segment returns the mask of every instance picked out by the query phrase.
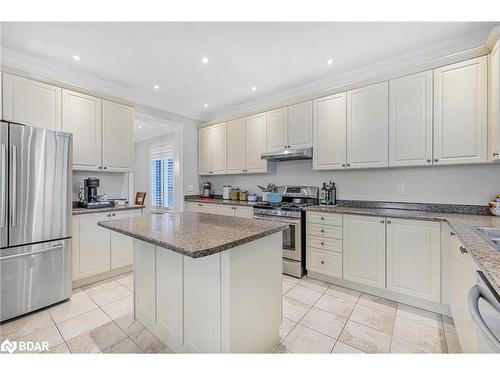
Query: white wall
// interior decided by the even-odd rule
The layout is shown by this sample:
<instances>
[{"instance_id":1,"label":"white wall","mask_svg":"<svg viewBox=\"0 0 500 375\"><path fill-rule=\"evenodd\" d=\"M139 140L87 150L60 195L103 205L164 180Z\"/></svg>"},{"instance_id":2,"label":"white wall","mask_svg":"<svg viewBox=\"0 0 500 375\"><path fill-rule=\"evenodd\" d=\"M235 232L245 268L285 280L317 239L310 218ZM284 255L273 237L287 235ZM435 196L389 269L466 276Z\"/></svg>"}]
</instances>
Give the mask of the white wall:
<instances>
[{"instance_id":1,"label":"white wall","mask_svg":"<svg viewBox=\"0 0 500 375\"><path fill-rule=\"evenodd\" d=\"M123 198L128 199L129 184L128 181L128 173L123 173L101 172L73 171L73 199L78 201L78 192L80 191L80 187L84 185L84 179L91 177L95 177L100 179L100 186L98 189L98 194L106 194L107 198Z\"/></svg>"},{"instance_id":2,"label":"white wall","mask_svg":"<svg viewBox=\"0 0 500 375\"><path fill-rule=\"evenodd\" d=\"M280 185L302 185L321 186L322 182L332 180L337 184L337 199L393 201L470 204L484 205L494 198L495 193L500 193L500 165L447 166L383 169L332 171L312 171L312 161L290 161L270 164L270 173L255 175L221 176L199 177L200 182L207 180L213 182L216 193L221 193L223 184L227 184L256 193L260 192L256 185L265 185L270 182ZM398 195L398 185L405 185L405 195Z\"/></svg>"}]
</instances>

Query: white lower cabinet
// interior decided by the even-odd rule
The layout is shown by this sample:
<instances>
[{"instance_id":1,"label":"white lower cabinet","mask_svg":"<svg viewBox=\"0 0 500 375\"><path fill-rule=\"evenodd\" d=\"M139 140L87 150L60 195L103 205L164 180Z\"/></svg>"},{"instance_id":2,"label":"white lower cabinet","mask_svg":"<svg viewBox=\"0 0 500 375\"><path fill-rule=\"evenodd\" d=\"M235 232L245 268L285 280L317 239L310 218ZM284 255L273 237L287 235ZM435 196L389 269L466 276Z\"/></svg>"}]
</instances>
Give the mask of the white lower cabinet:
<instances>
[{"instance_id":1,"label":"white lower cabinet","mask_svg":"<svg viewBox=\"0 0 500 375\"><path fill-rule=\"evenodd\" d=\"M114 269L129 265L133 263L133 240L132 238L113 231L111 231L110 247L111 257L111 269ZM141 210L131 210L133 211L117 212L112 214L111 219L121 219L133 217L137 217L141 215Z\"/></svg>"},{"instance_id":2,"label":"white lower cabinet","mask_svg":"<svg viewBox=\"0 0 500 375\"><path fill-rule=\"evenodd\" d=\"M187 202L187 210L190 212L199 212L216 214L221 215L238 217L243 218L253 218L253 207L248 207L235 205L223 204L207 203L191 202Z\"/></svg>"},{"instance_id":3,"label":"white lower cabinet","mask_svg":"<svg viewBox=\"0 0 500 375\"><path fill-rule=\"evenodd\" d=\"M440 256L441 246L440 239L441 223L435 222L395 219L387 219L387 289L396 292L438 303L440 302L440 287L441 267Z\"/></svg>"},{"instance_id":4,"label":"white lower cabinet","mask_svg":"<svg viewBox=\"0 0 500 375\"><path fill-rule=\"evenodd\" d=\"M320 250L312 247L307 249L307 269L311 271L325 274L334 277L338 278L342 278L342 253Z\"/></svg>"},{"instance_id":5,"label":"white lower cabinet","mask_svg":"<svg viewBox=\"0 0 500 375\"><path fill-rule=\"evenodd\" d=\"M354 215L343 215L343 277L344 279L379 288L385 288L385 246L386 242L385 233L385 218L381 217L373 217Z\"/></svg>"},{"instance_id":6,"label":"white lower cabinet","mask_svg":"<svg viewBox=\"0 0 500 375\"><path fill-rule=\"evenodd\" d=\"M208 213L216 214L216 205L214 204L209 203L209 204L194 202L187 202L187 209L189 212L193 212Z\"/></svg>"}]
</instances>

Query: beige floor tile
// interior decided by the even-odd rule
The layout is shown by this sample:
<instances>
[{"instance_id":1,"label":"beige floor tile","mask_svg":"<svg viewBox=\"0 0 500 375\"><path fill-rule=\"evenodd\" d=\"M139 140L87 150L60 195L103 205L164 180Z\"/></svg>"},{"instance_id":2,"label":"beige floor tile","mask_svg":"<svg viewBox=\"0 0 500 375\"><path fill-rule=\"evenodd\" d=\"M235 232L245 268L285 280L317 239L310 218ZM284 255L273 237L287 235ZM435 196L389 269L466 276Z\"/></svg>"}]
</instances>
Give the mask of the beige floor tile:
<instances>
[{"instance_id":1,"label":"beige floor tile","mask_svg":"<svg viewBox=\"0 0 500 375\"><path fill-rule=\"evenodd\" d=\"M298 301L311 306L321 297L322 293L310 288L305 287L304 288L300 282L299 284L290 290L286 295L287 297L292 298Z\"/></svg>"},{"instance_id":2,"label":"beige floor tile","mask_svg":"<svg viewBox=\"0 0 500 375\"><path fill-rule=\"evenodd\" d=\"M444 352L446 351L446 346L444 334L444 331L418 322L413 320L402 318L397 315L395 322L393 336L413 343L423 347L427 347L427 351L435 353Z\"/></svg>"},{"instance_id":3,"label":"beige floor tile","mask_svg":"<svg viewBox=\"0 0 500 375\"><path fill-rule=\"evenodd\" d=\"M335 340L311 329L298 324L283 341L281 345L288 351L295 353L330 353L335 344Z\"/></svg>"},{"instance_id":4,"label":"beige floor tile","mask_svg":"<svg viewBox=\"0 0 500 375\"><path fill-rule=\"evenodd\" d=\"M115 288L121 285L121 284L114 279L113 278L109 278L109 279L104 280L84 286L81 288L90 296L91 296L104 291Z\"/></svg>"},{"instance_id":5,"label":"beige floor tile","mask_svg":"<svg viewBox=\"0 0 500 375\"><path fill-rule=\"evenodd\" d=\"M144 352L149 353L155 353L159 352L164 349L165 345L155 336L147 329L143 329L143 330L130 337Z\"/></svg>"},{"instance_id":6,"label":"beige floor tile","mask_svg":"<svg viewBox=\"0 0 500 375\"><path fill-rule=\"evenodd\" d=\"M282 318L282 324L281 324L279 332L280 342L287 336L296 325L297 323L291 320L286 318Z\"/></svg>"},{"instance_id":7,"label":"beige floor tile","mask_svg":"<svg viewBox=\"0 0 500 375\"><path fill-rule=\"evenodd\" d=\"M343 343L339 341L338 340L332 351L332 354L364 354L364 352L349 345Z\"/></svg>"},{"instance_id":8,"label":"beige floor tile","mask_svg":"<svg viewBox=\"0 0 500 375\"><path fill-rule=\"evenodd\" d=\"M67 320L82 314L99 308L94 302L83 290L72 295L70 300L62 303L53 307L48 310L53 319L57 323Z\"/></svg>"},{"instance_id":9,"label":"beige floor tile","mask_svg":"<svg viewBox=\"0 0 500 375\"><path fill-rule=\"evenodd\" d=\"M65 342L62 343L52 348L48 348L50 349L41 353L42 354L71 354L71 353Z\"/></svg>"},{"instance_id":10,"label":"beige floor tile","mask_svg":"<svg viewBox=\"0 0 500 375\"><path fill-rule=\"evenodd\" d=\"M293 354L291 353L285 349L282 345L278 345L273 351L273 354Z\"/></svg>"},{"instance_id":11,"label":"beige floor tile","mask_svg":"<svg viewBox=\"0 0 500 375\"><path fill-rule=\"evenodd\" d=\"M410 306L409 305L399 304L398 306L396 316L414 321L419 324L423 324L437 329L443 329L443 325L441 315L425 310Z\"/></svg>"},{"instance_id":12,"label":"beige floor tile","mask_svg":"<svg viewBox=\"0 0 500 375\"><path fill-rule=\"evenodd\" d=\"M109 322L86 333L67 341L67 345L72 353L98 353L107 348L123 340L127 335L113 322Z\"/></svg>"},{"instance_id":13,"label":"beige floor tile","mask_svg":"<svg viewBox=\"0 0 500 375\"><path fill-rule=\"evenodd\" d=\"M113 321L129 336L130 336L137 333L143 329L145 328L140 322L135 319L134 318L132 314L122 316L115 320Z\"/></svg>"},{"instance_id":14,"label":"beige floor tile","mask_svg":"<svg viewBox=\"0 0 500 375\"><path fill-rule=\"evenodd\" d=\"M452 333L456 335L457 334L453 319L450 317L443 315L442 314L442 319L444 331Z\"/></svg>"},{"instance_id":15,"label":"beige floor tile","mask_svg":"<svg viewBox=\"0 0 500 375\"><path fill-rule=\"evenodd\" d=\"M426 354L435 353L444 353L442 350L434 351L435 348L432 346L424 345L416 343L403 339L397 337L393 337L391 344L390 353L396 353L405 354L414 353L412 354L419 353L428 353Z\"/></svg>"},{"instance_id":16,"label":"beige floor tile","mask_svg":"<svg viewBox=\"0 0 500 375\"><path fill-rule=\"evenodd\" d=\"M96 309L57 324L58 327L63 337L66 341L99 327L111 321L111 320L101 309Z\"/></svg>"},{"instance_id":17,"label":"beige floor tile","mask_svg":"<svg viewBox=\"0 0 500 375\"><path fill-rule=\"evenodd\" d=\"M285 280L283 280L282 283L282 294L284 295L294 287L298 284Z\"/></svg>"},{"instance_id":18,"label":"beige floor tile","mask_svg":"<svg viewBox=\"0 0 500 375\"><path fill-rule=\"evenodd\" d=\"M338 340L344 343L367 353L388 353L390 348L391 336L388 334L377 330L352 321L348 321Z\"/></svg>"},{"instance_id":19,"label":"beige floor tile","mask_svg":"<svg viewBox=\"0 0 500 375\"><path fill-rule=\"evenodd\" d=\"M369 327L374 328L381 331L391 335L394 327L395 315L392 313L387 312L370 308L366 306L358 304L355 307L349 318L351 320Z\"/></svg>"},{"instance_id":20,"label":"beige floor tile","mask_svg":"<svg viewBox=\"0 0 500 375\"><path fill-rule=\"evenodd\" d=\"M93 295L91 297L99 306L103 306L124 298L133 294L131 293L133 292L121 285L117 286L117 287L100 292Z\"/></svg>"},{"instance_id":21,"label":"beige floor tile","mask_svg":"<svg viewBox=\"0 0 500 375\"><path fill-rule=\"evenodd\" d=\"M128 279L132 277L133 279L133 271L131 271L115 276L114 275L114 279L119 282L122 283L123 280Z\"/></svg>"},{"instance_id":22,"label":"beige floor tile","mask_svg":"<svg viewBox=\"0 0 500 375\"><path fill-rule=\"evenodd\" d=\"M297 284L302 280L298 278L297 278L287 275L282 275L282 279L285 281L292 283L296 285Z\"/></svg>"},{"instance_id":23,"label":"beige floor tile","mask_svg":"<svg viewBox=\"0 0 500 375\"><path fill-rule=\"evenodd\" d=\"M334 314L344 318L348 318L354 308L355 304L354 302L343 299L329 295L325 294L316 302L315 307L316 307Z\"/></svg>"},{"instance_id":24,"label":"beige floor tile","mask_svg":"<svg viewBox=\"0 0 500 375\"><path fill-rule=\"evenodd\" d=\"M462 353L462 351L458 338L457 334L450 332L445 330L445 339L448 353Z\"/></svg>"},{"instance_id":25,"label":"beige floor tile","mask_svg":"<svg viewBox=\"0 0 500 375\"><path fill-rule=\"evenodd\" d=\"M350 289L334 285L330 285L326 291L324 292L329 295L330 295L351 301L356 303L360 297L361 293Z\"/></svg>"},{"instance_id":26,"label":"beige floor tile","mask_svg":"<svg viewBox=\"0 0 500 375\"><path fill-rule=\"evenodd\" d=\"M102 351L102 353L117 354L136 354L143 353L143 351L128 337L123 340L113 345Z\"/></svg>"},{"instance_id":27,"label":"beige floor tile","mask_svg":"<svg viewBox=\"0 0 500 375\"><path fill-rule=\"evenodd\" d=\"M103 306L101 307L104 312L110 316L114 320L115 320L121 317L133 314L133 295L124 298Z\"/></svg>"},{"instance_id":28,"label":"beige floor tile","mask_svg":"<svg viewBox=\"0 0 500 375\"><path fill-rule=\"evenodd\" d=\"M297 322L307 313L311 306L307 305L288 297L284 296L283 299L283 317L291 320Z\"/></svg>"},{"instance_id":29,"label":"beige floor tile","mask_svg":"<svg viewBox=\"0 0 500 375\"><path fill-rule=\"evenodd\" d=\"M396 302L379 297L366 294L361 294L360 299L359 297L358 304L359 304L375 309L395 314L397 307L398 303Z\"/></svg>"},{"instance_id":30,"label":"beige floor tile","mask_svg":"<svg viewBox=\"0 0 500 375\"><path fill-rule=\"evenodd\" d=\"M334 339L337 339L341 332L346 322L346 319L323 310L313 307L302 319L300 322L301 325L305 326L321 333Z\"/></svg>"},{"instance_id":31,"label":"beige floor tile","mask_svg":"<svg viewBox=\"0 0 500 375\"><path fill-rule=\"evenodd\" d=\"M55 325L47 310L43 310L41 311L32 313L23 317L4 323L0 325L0 338L2 341L7 338L11 340L31 334L40 330Z\"/></svg>"},{"instance_id":32,"label":"beige floor tile","mask_svg":"<svg viewBox=\"0 0 500 375\"><path fill-rule=\"evenodd\" d=\"M330 285L322 281L309 278L306 276L300 281L298 285L309 288L321 293L324 293L327 288Z\"/></svg>"},{"instance_id":33,"label":"beige floor tile","mask_svg":"<svg viewBox=\"0 0 500 375\"><path fill-rule=\"evenodd\" d=\"M55 325L43 329L29 335L22 337L16 340L28 342L27 341L38 343L47 342L49 349L54 347L64 342L64 341L56 326ZM40 351L34 351L30 353L35 353Z\"/></svg>"}]
</instances>

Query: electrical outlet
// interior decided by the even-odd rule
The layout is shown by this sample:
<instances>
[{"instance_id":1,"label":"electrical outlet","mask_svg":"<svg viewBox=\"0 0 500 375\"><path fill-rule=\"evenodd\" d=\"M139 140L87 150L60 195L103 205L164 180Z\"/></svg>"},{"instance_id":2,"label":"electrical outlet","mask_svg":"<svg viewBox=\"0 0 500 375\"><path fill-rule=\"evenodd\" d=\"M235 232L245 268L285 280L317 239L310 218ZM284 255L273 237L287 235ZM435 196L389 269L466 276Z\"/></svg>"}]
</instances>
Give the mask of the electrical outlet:
<instances>
[{"instance_id":1,"label":"electrical outlet","mask_svg":"<svg viewBox=\"0 0 500 375\"><path fill-rule=\"evenodd\" d=\"M192 185L188 185L187 189L189 193L195 192L194 191L194 186Z\"/></svg>"},{"instance_id":2,"label":"electrical outlet","mask_svg":"<svg viewBox=\"0 0 500 375\"><path fill-rule=\"evenodd\" d=\"M398 195L405 195L405 186L403 185L399 185L398 188Z\"/></svg>"}]
</instances>

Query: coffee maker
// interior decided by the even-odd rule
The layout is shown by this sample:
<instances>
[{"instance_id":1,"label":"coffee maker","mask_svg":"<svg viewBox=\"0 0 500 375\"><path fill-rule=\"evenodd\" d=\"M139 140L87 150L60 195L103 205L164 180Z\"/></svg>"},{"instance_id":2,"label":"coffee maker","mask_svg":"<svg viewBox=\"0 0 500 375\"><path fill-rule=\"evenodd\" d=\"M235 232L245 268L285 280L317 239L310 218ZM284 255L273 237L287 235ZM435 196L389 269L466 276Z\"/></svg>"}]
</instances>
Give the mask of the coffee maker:
<instances>
[{"instance_id":1,"label":"coffee maker","mask_svg":"<svg viewBox=\"0 0 500 375\"><path fill-rule=\"evenodd\" d=\"M104 201L99 198L97 189L100 185L100 180L94 177L90 177L84 180L84 186L83 197L79 195L80 201L80 206L86 208L90 209L95 208L102 208L113 207L114 203L111 201Z\"/></svg>"},{"instance_id":2,"label":"coffee maker","mask_svg":"<svg viewBox=\"0 0 500 375\"><path fill-rule=\"evenodd\" d=\"M211 184L209 181L207 181L203 183L201 190L201 197L206 198L210 198L211 196L212 185Z\"/></svg>"}]
</instances>

